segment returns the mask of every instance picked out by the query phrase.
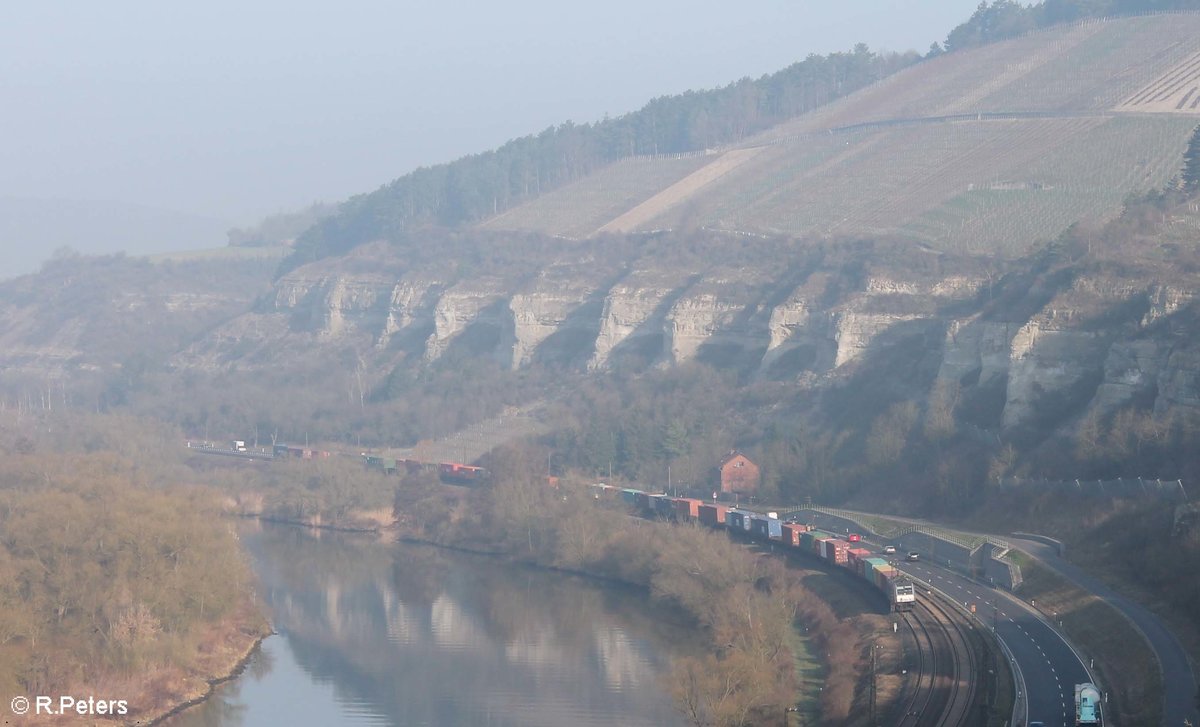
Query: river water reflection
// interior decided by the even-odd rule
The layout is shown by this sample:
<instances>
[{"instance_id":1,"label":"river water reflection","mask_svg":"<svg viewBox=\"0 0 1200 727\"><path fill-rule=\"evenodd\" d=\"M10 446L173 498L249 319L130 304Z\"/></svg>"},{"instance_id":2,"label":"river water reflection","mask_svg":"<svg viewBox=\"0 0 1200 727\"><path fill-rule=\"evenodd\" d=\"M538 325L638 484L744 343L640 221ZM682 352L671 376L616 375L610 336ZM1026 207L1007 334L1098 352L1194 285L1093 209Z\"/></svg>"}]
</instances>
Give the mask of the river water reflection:
<instances>
[{"instance_id":1,"label":"river water reflection","mask_svg":"<svg viewBox=\"0 0 1200 727\"><path fill-rule=\"evenodd\" d=\"M602 587L593 582L424 546L379 544L371 538L333 533L314 535L300 527L247 525L242 535L262 584L262 596L272 610L278 635L268 638L241 677L219 688L213 698L171 720L171 727L347 724L544 726L579 725L682 725L661 682L671 657L692 649L697 635L633 589Z\"/></svg>"}]
</instances>

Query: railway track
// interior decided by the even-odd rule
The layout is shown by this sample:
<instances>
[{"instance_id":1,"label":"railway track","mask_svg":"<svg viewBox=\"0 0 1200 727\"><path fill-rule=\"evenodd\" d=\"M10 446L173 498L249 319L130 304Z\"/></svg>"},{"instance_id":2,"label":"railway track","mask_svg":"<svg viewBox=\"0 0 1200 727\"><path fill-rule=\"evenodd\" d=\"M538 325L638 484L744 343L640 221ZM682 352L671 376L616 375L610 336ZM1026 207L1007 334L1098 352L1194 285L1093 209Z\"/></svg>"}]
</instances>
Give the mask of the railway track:
<instances>
[{"instance_id":1,"label":"railway track","mask_svg":"<svg viewBox=\"0 0 1200 727\"><path fill-rule=\"evenodd\" d=\"M910 694L901 699L902 713L894 722L898 727L955 727L968 723L975 696L976 660L967 630L960 615L934 598L926 598L918 601L914 610L906 614L904 620L917 646L914 687Z\"/></svg>"}]
</instances>

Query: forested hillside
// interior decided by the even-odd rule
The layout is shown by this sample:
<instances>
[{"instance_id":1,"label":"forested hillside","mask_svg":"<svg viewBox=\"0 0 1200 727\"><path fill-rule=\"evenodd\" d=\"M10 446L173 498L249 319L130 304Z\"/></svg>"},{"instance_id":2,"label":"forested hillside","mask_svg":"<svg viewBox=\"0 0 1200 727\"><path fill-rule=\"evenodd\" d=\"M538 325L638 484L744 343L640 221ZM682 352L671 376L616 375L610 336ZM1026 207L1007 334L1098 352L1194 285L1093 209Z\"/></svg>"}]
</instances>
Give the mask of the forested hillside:
<instances>
[{"instance_id":1,"label":"forested hillside","mask_svg":"<svg viewBox=\"0 0 1200 727\"><path fill-rule=\"evenodd\" d=\"M756 79L744 78L721 88L656 98L638 111L593 123L566 123L511 141L497 149L406 174L376 191L354 197L342 205L339 213L320 222L300 236L289 267L346 251L363 242L392 237L411 228L430 224L453 225L481 219L590 173L618 159L638 155L678 154L735 142L764 129L849 94L920 60L918 54L875 53L862 43L849 52L814 55L773 74Z\"/></svg>"},{"instance_id":2,"label":"forested hillside","mask_svg":"<svg viewBox=\"0 0 1200 727\"><path fill-rule=\"evenodd\" d=\"M995 0L990 4L983 0L969 20L955 27L948 35L943 48L948 51L961 50L1016 36L1029 31L1061 23L1086 19L1164 11L1200 10L1200 3L1196 0L1049 0L1027 5L1011 0Z\"/></svg>"}]
</instances>

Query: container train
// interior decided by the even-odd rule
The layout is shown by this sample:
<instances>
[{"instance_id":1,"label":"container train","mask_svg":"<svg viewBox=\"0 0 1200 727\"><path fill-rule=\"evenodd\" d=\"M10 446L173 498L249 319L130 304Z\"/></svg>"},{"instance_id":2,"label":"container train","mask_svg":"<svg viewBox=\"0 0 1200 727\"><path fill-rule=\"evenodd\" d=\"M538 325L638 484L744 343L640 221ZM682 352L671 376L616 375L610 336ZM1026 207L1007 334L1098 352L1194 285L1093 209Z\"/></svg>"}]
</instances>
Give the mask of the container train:
<instances>
[{"instance_id":1,"label":"container train","mask_svg":"<svg viewBox=\"0 0 1200 727\"><path fill-rule=\"evenodd\" d=\"M447 462L434 464L421 462L413 459L394 458L371 455L363 453L362 459L365 466L369 469L374 469L388 474L414 472L426 468L436 468L440 479L444 482L455 484L474 484L482 482L488 478L487 470L481 467L459 463Z\"/></svg>"},{"instance_id":2,"label":"container train","mask_svg":"<svg viewBox=\"0 0 1200 727\"><path fill-rule=\"evenodd\" d=\"M861 547L861 537L847 538L818 530L808 525L782 522L777 516L706 502L698 499L655 494L631 488L619 489L606 485L594 485L597 497L618 497L643 515L684 522L696 522L715 529L723 529L748 539L779 544L784 547L808 553L833 565L847 569L868 582L885 596L894 611L908 611L914 607L916 596L914 584L886 560Z\"/></svg>"}]
</instances>

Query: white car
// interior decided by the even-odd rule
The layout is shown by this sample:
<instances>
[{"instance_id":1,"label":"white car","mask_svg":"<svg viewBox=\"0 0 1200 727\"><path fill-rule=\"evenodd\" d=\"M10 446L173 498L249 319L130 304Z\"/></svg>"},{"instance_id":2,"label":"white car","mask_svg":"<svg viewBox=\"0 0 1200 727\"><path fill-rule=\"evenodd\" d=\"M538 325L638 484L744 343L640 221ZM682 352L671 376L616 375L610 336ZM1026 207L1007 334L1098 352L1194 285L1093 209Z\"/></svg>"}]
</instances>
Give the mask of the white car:
<instances>
[{"instance_id":1,"label":"white car","mask_svg":"<svg viewBox=\"0 0 1200 727\"><path fill-rule=\"evenodd\" d=\"M894 545L885 545L882 550L883 554L894 554L898 551Z\"/></svg>"}]
</instances>

